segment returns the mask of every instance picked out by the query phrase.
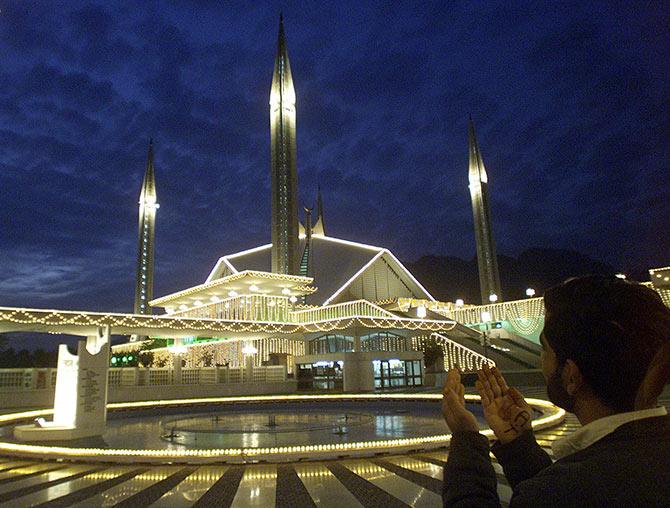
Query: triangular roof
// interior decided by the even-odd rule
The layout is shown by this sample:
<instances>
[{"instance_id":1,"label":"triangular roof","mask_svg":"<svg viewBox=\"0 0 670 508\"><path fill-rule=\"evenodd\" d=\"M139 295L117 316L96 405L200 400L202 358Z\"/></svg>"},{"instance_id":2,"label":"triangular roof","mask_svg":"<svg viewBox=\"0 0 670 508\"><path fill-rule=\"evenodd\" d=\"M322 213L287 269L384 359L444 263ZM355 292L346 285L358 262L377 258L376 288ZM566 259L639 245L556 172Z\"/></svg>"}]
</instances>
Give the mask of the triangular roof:
<instances>
[{"instance_id":1,"label":"triangular roof","mask_svg":"<svg viewBox=\"0 0 670 508\"><path fill-rule=\"evenodd\" d=\"M362 284L363 278L367 281L379 275L380 270L387 270L403 289L403 294L388 295L434 300L432 296L388 249L321 235L313 235L311 241L311 262L309 275L314 278L314 285L319 288L318 292L308 297L307 303L319 305L349 300L347 296L357 284ZM271 243L220 258L205 282L210 282L219 278L245 270L269 271L271 264ZM306 238L301 238L300 251L304 250ZM390 287L387 280L385 287Z\"/></svg>"}]
</instances>

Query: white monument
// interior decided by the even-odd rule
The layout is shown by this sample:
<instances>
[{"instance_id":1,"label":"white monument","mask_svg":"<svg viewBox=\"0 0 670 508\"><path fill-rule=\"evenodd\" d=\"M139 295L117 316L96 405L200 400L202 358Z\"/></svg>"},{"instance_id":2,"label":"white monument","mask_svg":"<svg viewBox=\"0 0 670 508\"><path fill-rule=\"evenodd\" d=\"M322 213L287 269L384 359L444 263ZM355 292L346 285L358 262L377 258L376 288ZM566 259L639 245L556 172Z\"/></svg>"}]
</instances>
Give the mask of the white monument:
<instances>
[{"instance_id":1,"label":"white monument","mask_svg":"<svg viewBox=\"0 0 670 508\"><path fill-rule=\"evenodd\" d=\"M110 352L110 328L98 329L98 334L79 341L77 355L72 355L65 344L60 344L59 351L53 417L52 422L39 417L33 424L15 427L14 434L16 438L23 441L52 441L69 440L102 435L106 426L106 415L108 371Z\"/></svg>"}]
</instances>

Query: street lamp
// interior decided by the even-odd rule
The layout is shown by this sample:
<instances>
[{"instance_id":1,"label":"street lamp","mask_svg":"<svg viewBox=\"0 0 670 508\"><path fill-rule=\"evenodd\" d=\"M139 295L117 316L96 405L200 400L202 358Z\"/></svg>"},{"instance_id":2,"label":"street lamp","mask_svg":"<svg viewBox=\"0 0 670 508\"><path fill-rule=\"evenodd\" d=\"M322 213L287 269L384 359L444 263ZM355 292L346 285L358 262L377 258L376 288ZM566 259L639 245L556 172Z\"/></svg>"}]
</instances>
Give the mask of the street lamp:
<instances>
[{"instance_id":1,"label":"street lamp","mask_svg":"<svg viewBox=\"0 0 670 508\"><path fill-rule=\"evenodd\" d=\"M464 300L459 298L460 299L456 299L455 304L457 307L461 307L464 306Z\"/></svg>"},{"instance_id":2,"label":"street lamp","mask_svg":"<svg viewBox=\"0 0 670 508\"><path fill-rule=\"evenodd\" d=\"M535 289L531 288L527 288L525 293L527 297L533 297L536 293Z\"/></svg>"},{"instance_id":3,"label":"street lamp","mask_svg":"<svg viewBox=\"0 0 670 508\"><path fill-rule=\"evenodd\" d=\"M489 294L489 300L492 304L493 303L497 302L498 298L499 297L495 294L491 294L490 296Z\"/></svg>"},{"instance_id":4,"label":"street lamp","mask_svg":"<svg viewBox=\"0 0 670 508\"><path fill-rule=\"evenodd\" d=\"M481 342L482 347L483 345L484 351L484 355L488 360L488 343L489 339L488 334L488 327L491 320L491 314L485 310L481 315L482 322L484 323L484 331L482 335ZM494 296L496 295L491 295Z\"/></svg>"}]
</instances>

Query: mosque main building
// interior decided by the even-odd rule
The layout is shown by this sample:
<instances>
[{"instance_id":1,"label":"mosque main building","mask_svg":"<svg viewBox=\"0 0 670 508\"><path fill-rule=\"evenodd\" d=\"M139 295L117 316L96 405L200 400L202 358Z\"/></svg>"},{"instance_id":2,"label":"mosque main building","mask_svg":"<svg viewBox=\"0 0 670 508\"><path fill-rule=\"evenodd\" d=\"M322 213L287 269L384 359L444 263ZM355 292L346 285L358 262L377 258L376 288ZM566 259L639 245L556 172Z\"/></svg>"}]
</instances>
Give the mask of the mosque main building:
<instances>
[{"instance_id":1,"label":"mosque main building","mask_svg":"<svg viewBox=\"0 0 670 508\"><path fill-rule=\"evenodd\" d=\"M220 257L204 283L152 300L153 272L153 246L157 204L152 145L140 198L139 243L135 314L152 314L152 308L164 309L166 316L249 322L247 333L226 338L188 337L142 343L153 344L154 361L164 361L179 347L187 366L286 364L303 388L353 391L422 385L424 378L424 349L428 338L442 347L449 364L494 362L480 352L480 332L454 320L455 303L438 302L388 249L328 236L325 223L323 202L319 189L315 219L311 209L305 208L304 221L300 223L297 193L296 136L296 99L282 19L270 94L271 188L271 243ZM470 122L470 182L483 293L500 292L487 191L487 177ZM253 327L253 323L295 323L296 332L271 334L272 329ZM140 348L139 341L121 346L123 350Z\"/></svg>"}]
</instances>

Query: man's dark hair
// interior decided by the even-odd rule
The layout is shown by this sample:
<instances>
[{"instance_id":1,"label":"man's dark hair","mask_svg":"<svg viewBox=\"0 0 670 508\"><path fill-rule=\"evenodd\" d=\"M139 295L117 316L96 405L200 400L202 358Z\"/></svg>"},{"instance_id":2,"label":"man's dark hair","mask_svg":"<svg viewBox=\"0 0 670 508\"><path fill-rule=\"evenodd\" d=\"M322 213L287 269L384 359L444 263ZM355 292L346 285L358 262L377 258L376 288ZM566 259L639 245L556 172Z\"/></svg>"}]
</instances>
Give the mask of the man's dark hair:
<instances>
[{"instance_id":1,"label":"man's dark hair","mask_svg":"<svg viewBox=\"0 0 670 508\"><path fill-rule=\"evenodd\" d=\"M544 297L546 311L544 337L556 354L560 369L568 358L575 362L586 382L600 400L608 407L619 412L632 411L635 405L636 394L648 368L657 351L670 340L670 311L655 291L638 283L631 282L612 276L588 276L570 279L546 291Z\"/></svg>"}]
</instances>

